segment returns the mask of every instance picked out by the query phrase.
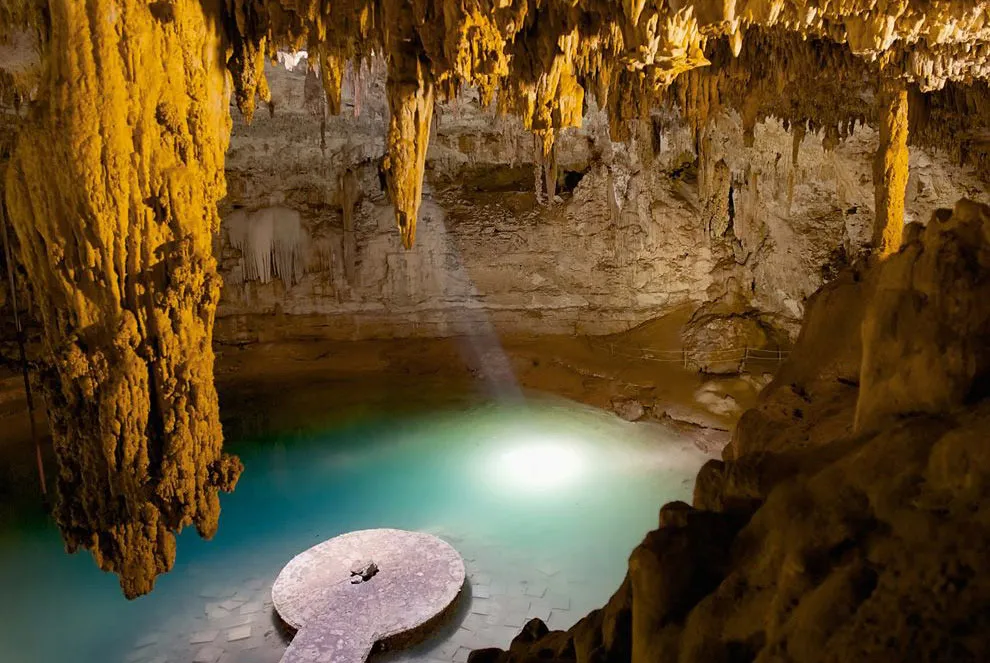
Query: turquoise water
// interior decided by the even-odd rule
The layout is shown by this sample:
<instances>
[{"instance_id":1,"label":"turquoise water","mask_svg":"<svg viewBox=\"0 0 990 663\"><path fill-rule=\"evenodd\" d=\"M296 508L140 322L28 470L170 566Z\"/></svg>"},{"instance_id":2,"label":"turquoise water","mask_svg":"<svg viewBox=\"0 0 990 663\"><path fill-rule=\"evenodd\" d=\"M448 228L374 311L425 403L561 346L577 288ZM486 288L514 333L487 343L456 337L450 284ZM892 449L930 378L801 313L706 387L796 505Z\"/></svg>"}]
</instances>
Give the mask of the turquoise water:
<instances>
[{"instance_id":1,"label":"turquoise water","mask_svg":"<svg viewBox=\"0 0 990 663\"><path fill-rule=\"evenodd\" d=\"M563 401L533 400L513 405L485 405L399 418L385 423L352 424L313 433L228 442L247 468L235 492L223 497L219 532L212 541L202 541L190 530L179 537L176 569L160 578L153 593L132 602L123 599L114 576L99 572L88 554L65 555L56 528L41 518L0 533L0 584L4 596L0 626L3 660L9 663L221 662L278 662L286 643L271 614L268 592L279 569L295 554L320 541L356 528L391 527L427 531L448 539L465 557L472 585L459 613L443 633L404 656L411 659L456 660L472 647L506 645L522 619L539 615L561 629L605 602L623 579L628 553L655 524L659 506L668 500L689 499L695 473L706 458L690 444L661 426L630 424L604 413Z\"/></svg>"}]
</instances>

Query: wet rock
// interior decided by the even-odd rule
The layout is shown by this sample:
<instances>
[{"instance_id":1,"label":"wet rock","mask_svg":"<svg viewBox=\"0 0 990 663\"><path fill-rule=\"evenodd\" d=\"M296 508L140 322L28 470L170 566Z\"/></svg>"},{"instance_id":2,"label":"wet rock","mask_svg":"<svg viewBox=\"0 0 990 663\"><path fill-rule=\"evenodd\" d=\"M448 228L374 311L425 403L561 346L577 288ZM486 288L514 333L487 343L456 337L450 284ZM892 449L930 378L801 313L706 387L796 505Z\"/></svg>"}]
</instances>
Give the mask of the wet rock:
<instances>
[{"instance_id":1,"label":"wet rock","mask_svg":"<svg viewBox=\"0 0 990 663\"><path fill-rule=\"evenodd\" d=\"M644 417L645 412L645 408L638 400L632 399L617 399L612 401L611 406L612 410L621 418L627 421L637 421Z\"/></svg>"},{"instance_id":2,"label":"wet rock","mask_svg":"<svg viewBox=\"0 0 990 663\"><path fill-rule=\"evenodd\" d=\"M659 527L682 527L686 526L687 520L687 516L692 509L691 505L681 501L676 501L665 504L661 507L659 515Z\"/></svg>"},{"instance_id":3,"label":"wet rock","mask_svg":"<svg viewBox=\"0 0 990 663\"><path fill-rule=\"evenodd\" d=\"M732 395L727 393L717 384L707 383L697 390L694 394L694 400L710 412L718 416L730 416L737 415L742 409L737 401Z\"/></svg>"},{"instance_id":4,"label":"wet rock","mask_svg":"<svg viewBox=\"0 0 990 663\"><path fill-rule=\"evenodd\" d=\"M542 619L537 618L533 618L526 623L520 633L512 640L511 647L515 647L529 644L535 642L549 633L549 629Z\"/></svg>"},{"instance_id":5,"label":"wet rock","mask_svg":"<svg viewBox=\"0 0 990 663\"><path fill-rule=\"evenodd\" d=\"M371 560L360 560L353 563L351 567L351 578L350 580L352 584L358 584L362 582L366 582L378 573L379 569L376 563Z\"/></svg>"},{"instance_id":6,"label":"wet rock","mask_svg":"<svg viewBox=\"0 0 990 663\"><path fill-rule=\"evenodd\" d=\"M466 663L498 663L504 659L504 653L501 649L495 648L488 648L484 649L476 650L470 652Z\"/></svg>"},{"instance_id":7,"label":"wet rock","mask_svg":"<svg viewBox=\"0 0 990 663\"><path fill-rule=\"evenodd\" d=\"M935 217L921 234L915 233L902 250L879 265L877 279L863 323L863 363L855 426L860 430L876 428L903 414L922 412L936 413L990 393L990 283L986 276L990 268L990 244L982 238L990 237L990 207L963 200L958 203L949 219Z\"/></svg>"}]
</instances>

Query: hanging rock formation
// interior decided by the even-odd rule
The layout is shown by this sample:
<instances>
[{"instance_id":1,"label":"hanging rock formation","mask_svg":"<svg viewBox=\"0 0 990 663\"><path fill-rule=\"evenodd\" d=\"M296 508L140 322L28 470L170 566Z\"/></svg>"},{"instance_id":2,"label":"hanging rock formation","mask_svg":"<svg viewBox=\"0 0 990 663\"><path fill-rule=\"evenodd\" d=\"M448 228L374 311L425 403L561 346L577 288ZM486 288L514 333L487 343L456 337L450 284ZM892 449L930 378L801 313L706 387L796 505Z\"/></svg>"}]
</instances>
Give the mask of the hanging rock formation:
<instances>
[{"instance_id":1,"label":"hanging rock formation","mask_svg":"<svg viewBox=\"0 0 990 663\"><path fill-rule=\"evenodd\" d=\"M42 318L51 371L46 393L58 466L55 515L69 549L88 548L103 569L117 573L128 598L149 592L157 575L171 568L175 555L175 532L190 524L208 538L218 529L219 491L233 489L241 463L221 453L222 435L213 378L212 332L220 285L210 243L218 227L217 200L224 195L223 160L230 126L216 7L198 0L179 0L150 7L144 1L95 0L87 3L51 2L47 56L34 108L21 127L6 178L6 198L24 270L30 278L32 296Z\"/></svg>"},{"instance_id":2,"label":"hanging rock formation","mask_svg":"<svg viewBox=\"0 0 990 663\"><path fill-rule=\"evenodd\" d=\"M881 81L878 98L879 108L878 119L880 143L876 157L874 178L876 190L875 217L873 244L879 255L890 255L900 247L904 223L904 200L908 177L908 92L901 81L893 81L885 78Z\"/></svg>"},{"instance_id":3,"label":"hanging rock formation","mask_svg":"<svg viewBox=\"0 0 990 663\"><path fill-rule=\"evenodd\" d=\"M450 99L466 84L477 87L486 103L496 97L501 111L519 115L542 143L544 159L549 163L558 130L580 124L587 90L608 110L615 139L629 136L627 121L641 118L666 97L681 75L705 71L677 88L687 110L700 129L711 112L709 101L726 75L717 63L722 54L745 58L751 34L766 44L745 67L752 72L802 71L811 85L794 89L792 95L809 94L823 74L847 89L818 108L810 99L801 110L783 105L770 108L757 92L739 88L747 118L771 113L784 119L812 123L814 128L835 127L835 135L864 114L836 112L856 98L849 88L861 86L862 73L877 73L882 61L885 76L925 92L941 89L948 81L985 80L990 72L987 56L990 27L986 6L974 0L960 0L940 4L855 2L833 3L740 0L678 4L639 0L618 5L610 0L350 0L301 4L284 0L230 0L234 73L241 109L250 114L259 77L261 59L278 47L305 47L320 54L330 109L338 109L342 62L384 51L390 62L390 105L393 113L388 141L397 219L406 244L411 239L421 194L422 160L430 122L429 100L434 89ZM779 86L770 97L787 93ZM874 108L864 113L874 121Z\"/></svg>"},{"instance_id":4,"label":"hanging rock formation","mask_svg":"<svg viewBox=\"0 0 990 663\"><path fill-rule=\"evenodd\" d=\"M387 84L390 116L387 139L387 157L385 167L388 173L388 186L404 248L410 249L413 245L422 193L423 179L434 105L434 86L432 74L420 56L416 45L419 38L413 26L414 18L400 0L388 0L384 5L384 21L392 28L385 33L385 47L388 54L389 70Z\"/></svg>"}]
</instances>

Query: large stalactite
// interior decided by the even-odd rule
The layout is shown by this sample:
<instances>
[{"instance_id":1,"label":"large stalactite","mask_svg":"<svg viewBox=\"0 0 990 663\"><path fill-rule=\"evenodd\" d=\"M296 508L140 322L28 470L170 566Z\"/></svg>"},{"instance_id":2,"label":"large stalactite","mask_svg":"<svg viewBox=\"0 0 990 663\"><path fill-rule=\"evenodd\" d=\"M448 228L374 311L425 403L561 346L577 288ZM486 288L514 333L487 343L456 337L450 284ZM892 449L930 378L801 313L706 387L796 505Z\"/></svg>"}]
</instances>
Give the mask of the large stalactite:
<instances>
[{"instance_id":1,"label":"large stalactite","mask_svg":"<svg viewBox=\"0 0 990 663\"><path fill-rule=\"evenodd\" d=\"M51 1L49 54L35 106L21 128L6 179L6 197L19 248L19 257L41 315L52 372L46 393L58 465L56 517L70 549L88 548L102 568L117 573L129 598L150 591L157 575L171 568L175 555L174 532L190 524L208 538L218 529L218 490L232 489L240 470L239 461L221 453L222 437L213 373L212 331L220 284L210 242L218 227L217 201L225 194L223 162L229 131L225 70L217 24L220 9L189 0L154 5L138 0Z\"/></svg>"},{"instance_id":2,"label":"large stalactite","mask_svg":"<svg viewBox=\"0 0 990 663\"><path fill-rule=\"evenodd\" d=\"M878 98L879 145L874 166L874 179L876 195L873 243L875 251L882 256L890 255L900 248L904 224L905 198L908 176L909 157L908 148L908 92L902 81L884 79L881 83Z\"/></svg>"},{"instance_id":3,"label":"large stalactite","mask_svg":"<svg viewBox=\"0 0 990 663\"><path fill-rule=\"evenodd\" d=\"M402 0L389 0L383 5L384 21L393 27L386 35L385 45L388 55L387 97L389 102L390 116L386 142L387 150L386 170L389 174L388 186L404 248L411 248L415 239L416 223L422 196L422 186L434 104L434 83L431 73L416 47L419 38L413 26L414 18L403 5Z\"/></svg>"}]
</instances>

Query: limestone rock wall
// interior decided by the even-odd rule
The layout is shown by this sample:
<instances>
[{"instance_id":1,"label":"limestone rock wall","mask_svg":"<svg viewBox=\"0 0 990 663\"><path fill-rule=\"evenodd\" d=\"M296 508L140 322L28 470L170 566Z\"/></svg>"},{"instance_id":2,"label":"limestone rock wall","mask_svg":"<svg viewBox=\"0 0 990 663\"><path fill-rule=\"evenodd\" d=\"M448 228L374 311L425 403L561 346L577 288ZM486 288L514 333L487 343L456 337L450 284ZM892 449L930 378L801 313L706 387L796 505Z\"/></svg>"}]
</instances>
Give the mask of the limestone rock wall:
<instances>
[{"instance_id":1,"label":"limestone rock wall","mask_svg":"<svg viewBox=\"0 0 990 663\"><path fill-rule=\"evenodd\" d=\"M358 70L344 69L340 116L329 116L318 77L302 59L292 70L268 67L274 114L257 113L251 126L236 120L226 164L229 186L219 252L225 283L219 311L218 337L231 341L309 335L349 338L457 335L491 325L506 333L609 333L626 329L685 303L726 298L743 302L794 335L807 297L870 241L873 213L872 162L878 139L874 130L861 125L833 149L825 150L823 136L789 131L778 121L760 122L747 142L741 117L727 112L708 125L697 142L677 113L661 110L635 126L629 144L611 142L606 114L590 105L581 128L562 131L554 145L556 201L539 205L538 192L545 191L542 145L517 121L481 107L477 93L466 89L458 100L438 105L426 165L426 185L415 247L406 251L394 231L394 217L382 169L387 109L383 65L374 61ZM915 148L906 202L912 218L923 219L960 196L983 196L983 182L945 157ZM269 250L274 259L259 275L258 254ZM248 259L243 258L247 234L257 239Z\"/></svg>"},{"instance_id":2,"label":"limestone rock wall","mask_svg":"<svg viewBox=\"0 0 990 663\"><path fill-rule=\"evenodd\" d=\"M987 397L985 347L988 306L984 273L990 234L990 207L962 200L951 215L941 212L923 232L909 226L906 247L888 259L859 263L816 294L792 357L740 424L726 461L709 461L698 474L693 506L675 502L661 508L658 525L631 554L627 579L604 608L593 612L568 631L550 633L540 620L531 621L507 651L484 650L471 654L470 663L653 661L982 661L990 654L986 633L990 600L987 557L981 552L990 542L987 496L990 489L990 461L984 447L990 407ZM849 322L843 334L827 333L828 319Z\"/></svg>"}]
</instances>

